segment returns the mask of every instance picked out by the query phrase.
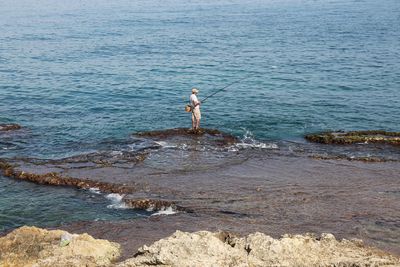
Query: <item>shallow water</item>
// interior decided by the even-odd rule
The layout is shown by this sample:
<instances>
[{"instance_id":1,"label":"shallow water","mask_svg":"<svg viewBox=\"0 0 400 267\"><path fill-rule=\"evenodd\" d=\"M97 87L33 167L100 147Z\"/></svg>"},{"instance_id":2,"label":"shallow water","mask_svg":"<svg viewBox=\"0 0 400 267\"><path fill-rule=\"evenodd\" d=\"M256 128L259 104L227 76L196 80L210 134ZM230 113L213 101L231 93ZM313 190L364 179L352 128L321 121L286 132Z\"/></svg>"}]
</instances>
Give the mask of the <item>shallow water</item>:
<instances>
[{"instance_id":1,"label":"shallow water","mask_svg":"<svg viewBox=\"0 0 400 267\"><path fill-rule=\"evenodd\" d=\"M124 208L121 202L115 197L94 191L79 190L70 188L38 185L28 182L10 179L0 175L0 232L25 225L31 225L53 227L78 221L95 221L133 219L151 216L150 212L128 209Z\"/></svg>"},{"instance_id":2,"label":"shallow water","mask_svg":"<svg viewBox=\"0 0 400 267\"><path fill-rule=\"evenodd\" d=\"M308 169L296 178L286 171L285 160L292 157L337 156L348 158L374 156L395 160L400 160L399 147L376 147L360 144L351 147L311 145L303 141L303 134L323 130L381 129L399 131L400 103L398 92L400 85L400 56L398 46L400 39L400 2L396 0L332 1L287 0L281 1L203 1L199 2L175 0L159 1L72 1L56 3L46 0L34 1L26 0L18 1L4 0L0 5L0 123L16 122L25 127L13 133L0 133L0 157L14 158L37 162L43 159L61 159L73 156L75 161L89 158L89 164L104 163L118 165L110 177L103 177L106 182L113 179L132 182L140 175L171 176L198 170L200 160L203 170L211 171L205 182L235 166L248 176L255 173L259 183L268 182L268 166L261 170L245 162L260 158L262 163L276 156L274 179L301 184L307 182ZM46 187L0 178L2 194L0 230L25 224L50 225L54 226L79 220L100 220L123 219L144 215L133 211L107 209L111 202L102 195L68 188ZM202 125L228 132L240 138L237 144L221 147L187 141L165 140L147 143L130 136L133 132L189 126L190 118L183 110L192 86L200 87L200 98L246 75L250 77L210 99L202 106L203 116ZM379 206L373 206L378 215L344 219L352 228L344 233L367 233L358 235L393 247L399 240L398 212L379 214ZM285 201L290 202L290 189L281 184L278 195L283 200L274 208L264 210L276 225L284 219L286 229L316 231L325 229L340 232L340 222L330 224L315 210L285 217ZM232 174L210 186L218 189L231 182L246 193L245 175ZM328 161L334 166L325 172L316 172L313 177L317 182L335 174L347 161ZM72 174L93 176L103 170L84 171L78 168L69 170ZM363 174L367 188L376 171L367 168ZM398 193L382 193L391 204L398 202ZM137 154L144 151L148 154L144 162L131 161ZM185 189L188 184L178 184L173 190ZM393 183L392 188L383 190L397 192L398 184ZM398 165L393 164L387 170L396 173ZM307 193L318 199L318 190ZM191 203L191 199L183 194L185 202ZM318 226L318 221L326 221L327 225ZM215 189L214 196L224 196ZM310 206L319 208L317 200ZM233 208L227 212L240 212ZM284 180L287 175L293 179Z\"/></svg>"}]
</instances>

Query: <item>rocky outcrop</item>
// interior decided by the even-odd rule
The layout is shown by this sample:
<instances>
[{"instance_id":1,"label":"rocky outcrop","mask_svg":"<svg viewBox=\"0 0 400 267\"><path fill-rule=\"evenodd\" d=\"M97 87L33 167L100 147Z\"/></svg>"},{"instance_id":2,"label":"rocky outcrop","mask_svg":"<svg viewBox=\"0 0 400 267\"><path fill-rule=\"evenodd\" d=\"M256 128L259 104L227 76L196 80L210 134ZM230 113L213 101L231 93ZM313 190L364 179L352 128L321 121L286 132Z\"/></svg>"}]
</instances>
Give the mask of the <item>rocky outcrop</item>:
<instances>
[{"instance_id":1,"label":"rocky outcrop","mask_svg":"<svg viewBox=\"0 0 400 267\"><path fill-rule=\"evenodd\" d=\"M168 208L172 208L174 210L179 210L183 211L185 209L182 207L176 206L175 202L158 199L138 199L124 198L123 200L126 205L131 208L144 210L153 211L157 211L164 210Z\"/></svg>"},{"instance_id":2,"label":"rocky outcrop","mask_svg":"<svg viewBox=\"0 0 400 267\"><path fill-rule=\"evenodd\" d=\"M72 235L67 232L59 230L48 231L34 227L21 227L4 237L0 238L0 266L9 267L25 266L27 267L88 266L141 267L149 266L194 267L214 266L219 267L264 267L268 266L281 267L294 266L298 267L329 266L347 267L387 266L400 266L400 258L366 246L359 240L344 240L338 241L332 234L323 234L319 237L310 234L302 235L286 235L279 239L275 239L262 233L254 233L242 238L226 232L218 232L214 233L206 231L191 233L177 231L169 237L160 240L149 246L142 246L137 253L123 262L115 263L120 254L120 245L105 240L95 239L86 234L78 235Z\"/></svg>"},{"instance_id":3,"label":"rocky outcrop","mask_svg":"<svg viewBox=\"0 0 400 267\"><path fill-rule=\"evenodd\" d=\"M40 267L47 267L90 266L109 266L120 254L120 249L118 244L110 242L106 240L95 239L87 234L77 235L71 235L65 231L57 230L50 231L33 227L22 227L15 230L4 237L0 238L0 266L9 267Z\"/></svg>"},{"instance_id":4,"label":"rocky outcrop","mask_svg":"<svg viewBox=\"0 0 400 267\"><path fill-rule=\"evenodd\" d=\"M17 124L12 123L10 124L0 124L0 132L3 131L9 131L18 130L22 128L21 126Z\"/></svg>"},{"instance_id":5,"label":"rocky outcrop","mask_svg":"<svg viewBox=\"0 0 400 267\"><path fill-rule=\"evenodd\" d=\"M362 131L340 132L325 132L323 133L306 135L305 137L308 141L313 142L327 144L345 144L368 143L390 144L393 145L400 145L400 132L390 132L378 130L373 130L369 131Z\"/></svg>"},{"instance_id":6,"label":"rocky outcrop","mask_svg":"<svg viewBox=\"0 0 400 267\"><path fill-rule=\"evenodd\" d=\"M387 158L373 157L367 156L361 157L357 157L345 155L320 155L316 154L318 155L311 155L310 158L318 160L339 160L356 161L369 163L388 162L394 162L398 161L398 160Z\"/></svg>"},{"instance_id":7,"label":"rocky outcrop","mask_svg":"<svg viewBox=\"0 0 400 267\"><path fill-rule=\"evenodd\" d=\"M328 266L352 267L357 266L400 266L400 259L375 249L364 246L362 242L355 240L351 241L347 240L337 241L333 235L327 234L317 237L310 235L285 235L280 239L276 239L261 233L255 233L242 238L233 236L227 233L213 233L205 231L193 233L188 233L177 231L170 237L160 240L149 246L141 247L135 257L118 264L118 267L170 266L189 267L212 266L225 267L232 266L239 267L292 266L317 267Z\"/></svg>"},{"instance_id":8,"label":"rocky outcrop","mask_svg":"<svg viewBox=\"0 0 400 267\"><path fill-rule=\"evenodd\" d=\"M221 146L237 143L238 139L232 135L220 131L215 129L208 129L204 128L196 130L195 131L187 128L173 128L175 129L157 130L153 131L141 132L132 134L137 137L147 138L155 140L171 140L175 138L180 138L187 141L189 140L193 140L193 138L197 138L196 141L200 141L199 139L203 140L206 143Z\"/></svg>"},{"instance_id":9,"label":"rocky outcrop","mask_svg":"<svg viewBox=\"0 0 400 267\"><path fill-rule=\"evenodd\" d=\"M0 159L0 171L4 176L12 178L24 180L32 182L39 184L56 185L61 186L71 186L83 189L96 188L103 192L118 193L128 193L136 191L135 187L119 184L110 183L94 181L87 179L81 179L70 177L63 176L55 172L40 174L31 173L17 170L14 166L6 161L7 160Z\"/></svg>"}]
</instances>

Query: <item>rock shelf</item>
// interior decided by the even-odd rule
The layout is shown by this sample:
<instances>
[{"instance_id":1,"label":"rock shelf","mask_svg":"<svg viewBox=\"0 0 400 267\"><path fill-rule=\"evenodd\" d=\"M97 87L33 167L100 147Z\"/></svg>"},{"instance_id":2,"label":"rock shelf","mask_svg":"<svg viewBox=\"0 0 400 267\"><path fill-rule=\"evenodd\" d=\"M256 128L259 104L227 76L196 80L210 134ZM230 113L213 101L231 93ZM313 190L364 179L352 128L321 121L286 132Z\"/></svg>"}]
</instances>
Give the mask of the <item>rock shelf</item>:
<instances>
[{"instance_id":1,"label":"rock shelf","mask_svg":"<svg viewBox=\"0 0 400 267\"><path fill-rule=\"evenodd\" d=\"M368 131L361 131L339 132L327 132L315 134L306 135L305 137L308 141L313 142L325 144L338 144L343 145L347 144L368 143L386 144L395 145L400 145L400 132L390 132L379 130L372 130Z\"/></svg>"}]
</instances>

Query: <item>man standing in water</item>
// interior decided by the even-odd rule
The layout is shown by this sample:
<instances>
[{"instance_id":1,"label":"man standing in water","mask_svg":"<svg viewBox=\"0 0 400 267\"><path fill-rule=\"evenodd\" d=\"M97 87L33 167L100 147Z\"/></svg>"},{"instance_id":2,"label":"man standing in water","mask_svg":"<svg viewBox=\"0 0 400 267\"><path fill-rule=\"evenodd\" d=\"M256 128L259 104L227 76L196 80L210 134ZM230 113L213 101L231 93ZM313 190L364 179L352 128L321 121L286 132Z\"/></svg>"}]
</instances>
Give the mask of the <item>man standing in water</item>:
<instances>
[{"instance_id":1,"label":"man standing in water","mask_svg":"<svg viewBox=\"0 0 400 267\"><path fill-rule=\"evenodd\" d=\"M197 97L199 90L195 88L193 88L192 91L192 93L190 97L190 101L192 108L192 130L195 131L199 130L200 124L201 115L200 108L200 102Z\"/></svg>"}]
</instances>

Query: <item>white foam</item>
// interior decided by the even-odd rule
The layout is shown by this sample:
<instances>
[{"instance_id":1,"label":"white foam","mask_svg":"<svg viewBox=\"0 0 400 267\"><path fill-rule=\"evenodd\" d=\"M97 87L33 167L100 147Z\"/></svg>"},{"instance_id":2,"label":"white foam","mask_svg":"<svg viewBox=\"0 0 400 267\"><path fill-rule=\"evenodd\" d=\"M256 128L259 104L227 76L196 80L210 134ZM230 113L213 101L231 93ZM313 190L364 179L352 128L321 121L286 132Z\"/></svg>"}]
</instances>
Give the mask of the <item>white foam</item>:
<instances>
[{"instance_id":1,"label":"white foam","mask_svg":"<svg viewBox=\"0 0 400 267\"><path fill-rule=\"evenodd\" d=\"M92 193L97 194L101 194L101 192L99 188L89 188L89 191Z\"/></svg>"},{"instance_id":2,"label":"white foam","mask_svg":"<svg viewBox=\"0 0 400 267\"><path fill-rule=\"evenodd\" d=\"M155 143L159 145L164 148L175 148L178 146L170 144L164 141L156 141Z\"/></svg>"},{"instance_id":3,"label":"white foam","mask_svg":"<svg viewBox=\"0 0 400 267\"><path fill-rule=\"evenodd\" d=\"M177 211L173 209L174 208L170 206L165 208L164 208L160 210L153 214L152 215L152 216L161 215L172 215L177 213Z\"/></svg>"},{"instance_id":4,"label":"white foam","mask_svg":"<svg viewBox=\"0 0 400 267\"><path fill-rule=\"evenodd\" d=\"M111 202L111 204L106 206L108 207L106 208L115 209L127 209L129 208L122 200L125 195L121 195L116 193L113 193L106 195L106 198L110 200Z\"/></svg>"},{"instance_id":5,"label":"white foam","mask_svg":"<svg viewBox=\"0 0 400 267\"><path fill-rule=\"evenodd\" d=\"M240 142L235 144L236 147L240 149L250 148L269 149L277 149L280 147L275 143L267 143L261 142L255 139L253 133L250 131L245 129L246 132L245 133L243 137L240 141Z\"/></svg>"},{"instance_id":6,"label":"white foam","mask_svg":"<svg viewBox=\"0 0 400 267\"><path fill-rule=\"evenodd\" d=\"M111 154L111 156L116 156L123 155L123 152L121 151L112 151Z\"/></svg>"},{"instance_id":7,"label":"white foam","mask_svg":"<svg viewBox=\"0 0 400 267\"><path fill-rule=\"evenodd\" d=\"M257 142L255 143L238 143L235 145L239 148L252 148L269 149L277 149L280 147L277 144L273 143L267 143Z\"/></svg>"},{"instance_id":8,"label":"white foam","mask_svg":"<svg viewBox=\"0 0 400 267\"><path fill-rule=\"evenodd\" d=\"M116 203L107 205L107 208L112 209L126 209L130 208L123 202L119 202L121 203Z\"/></svg>"},{"instance_id":9,"label":"white foam","mask_svg":"<svg viewBox=\"0 0 400 267\"><path fill-rule=\"evenodd\" d=\"M113 202L121 202L123 198L126 195L122 195L115 193L111 193L107 195L106 194L106 198Z\"/></svg>"},{"instance_id":10,"label":"white foam","mask_svg":"<svg viewBox=\"0 0 400 267\"><path fill-rule=\"evenodd\" d=\"M235 152L239 151L239 148L235 146L230 146L228 149L229 152Z\"/></svg>"}]
</instances>

